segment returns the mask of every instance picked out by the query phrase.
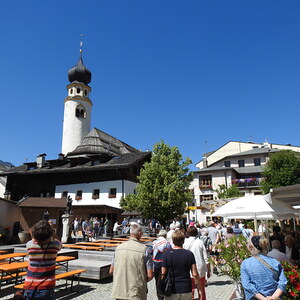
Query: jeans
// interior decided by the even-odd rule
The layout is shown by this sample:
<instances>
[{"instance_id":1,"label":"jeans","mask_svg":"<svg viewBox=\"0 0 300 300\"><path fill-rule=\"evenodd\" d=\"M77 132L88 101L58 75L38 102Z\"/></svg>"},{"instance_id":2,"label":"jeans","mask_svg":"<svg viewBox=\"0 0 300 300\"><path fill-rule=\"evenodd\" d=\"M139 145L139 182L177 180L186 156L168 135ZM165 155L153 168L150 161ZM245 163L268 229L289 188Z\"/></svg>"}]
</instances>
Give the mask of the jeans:
<instances>
[{"instance_id":1,"label":"jeans","mask_svg":"<svg viewBox=\"0 0 300 300\"><path fill-rule=\"evenodd\" d=\"M50 288L52 289L44 289L38 290L40 289L30 290L25 290L25 291L24 295L26 300L38 299L41 300L55 300L55 297L54 288Z\"/></svg>"}]
</instances>

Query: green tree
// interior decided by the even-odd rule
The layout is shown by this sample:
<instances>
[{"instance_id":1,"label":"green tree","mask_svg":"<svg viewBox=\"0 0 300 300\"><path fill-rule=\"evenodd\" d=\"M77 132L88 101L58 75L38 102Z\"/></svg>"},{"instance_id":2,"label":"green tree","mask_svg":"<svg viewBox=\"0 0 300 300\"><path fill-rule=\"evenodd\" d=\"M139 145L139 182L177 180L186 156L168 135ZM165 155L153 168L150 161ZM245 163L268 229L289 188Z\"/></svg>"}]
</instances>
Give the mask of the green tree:
<instances>
[{"instance_id":1,"label":"green tree","mask_svg":"<svg viewBox=\"0 0 300 300\"><path fill-rule=\"evenodd\" d=\"M295 152L287 150L283 150L272 154L263 171L262 174L263 179L261 183L261 188L265 194L269 192L271 188L275 188L278 187L291 185L300 183L300 153Z\"/></svg>"},{"instance_id":2,"label":"green tree","mask_svg":"<svg viewBox=\"0 0 300 300\"><path fill-rule=\"evenodd\" d=\"M219 200L220 199L224 199L238 197L242 196L242 195L239 190L236 184L231 185L230 187L226 187L225 184L221 184L220 186L219 184L219 189L216 189L217 195Z\"/></svg>"},{"instance_id":3,"label":"green tree","mask_svg":"<svg viewBox=\"0 0 300 300\"><path fill-rule=\"evenodd\" d=\"M192 201L193 197L192 193L188 188L192 180L192 174L189 170L188 166L193 162L188 157L184 162L181 154L176 146L171 147L163 142L165 141L160 141L154 145L150 162L145 163L138 177L139 182L137 186L137 193L133 195L128 195L120 201L120 205L124 210L135 211L139 211L144 218L155 218L163 223L183 214L186 206L186 202Z\"/></svg>"}]
</instances>

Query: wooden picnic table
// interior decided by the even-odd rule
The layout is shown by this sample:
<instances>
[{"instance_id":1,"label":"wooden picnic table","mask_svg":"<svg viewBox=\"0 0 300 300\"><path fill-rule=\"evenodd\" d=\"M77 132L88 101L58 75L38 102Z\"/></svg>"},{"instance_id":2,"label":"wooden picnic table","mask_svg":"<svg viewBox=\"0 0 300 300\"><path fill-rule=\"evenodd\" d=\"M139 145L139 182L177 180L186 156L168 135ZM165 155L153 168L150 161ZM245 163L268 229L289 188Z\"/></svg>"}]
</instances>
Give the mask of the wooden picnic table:
<instances>
[{"instance_id":1,"label":"wooden picnic table","mask_svg":"<svg viewBox=\"0 0 300 300\"><path fill-rule=\"evenodd\" d=\"M158 238L144 237L143 237L139 240L142 242L148 242L148 241L150 242ZM122 241L124 242L130 240L127 238L113 238L113 240L118 241Z\"/></svg>"},{"instance_id":2,"label":"wooden picnic table","mask_svg":"<svg viewBox=\"0 0 300 300\"><path fill-rule=\"evenodd\" d=\"M86 245L97 246L101 247L99 246L108 247L116 247L120 244L122 243L104 243L98 242L100 243L96 242L78 242L80 243L76 243L76 245Z\"/></svg>"},{"instance_id":3,"label":"wooden picnic table","mask_svg":"<svg viewBox=\"0 0 300 300\"><path fill-rule=\"evenodd\" d=\"M6 254L0 255L0 261L5 261L3 260L9 259L9 263L16 262L24 261L24 257L27 256L27 253L8 253L10 254Z\"/></svg>"},{"instance_id":4,"label":"wooden picnic table","mask_svg":"<svg viewBox=\"0 0 300 300\"><path fill-rule=\"evenodd\" d=\"M128 238L112 238L112 240L117 240L124 241L128 241Z\"/></svg>"},{"instance_id":5,"label":"wooden picnic table","mask_svg":"<svg viewBox=\"0 0 300 300\"><path fill-rule=\"evenodd\" d=\"M16 262L5 264L0 265L0 272L1 270L0 279L0 290L3 281L8 280L5 278L9 276L13 279L14 277L16 282L17 283L19 276L19 272L20 274L23 270L23 269L27 268L28 264L28 261L25 261L21 262Z\"/></svg>"},{"instance_id":6,"label":"wooden picnic table","mask_svg":"<svg viewBox=\"0 0 300 300\"><path fill-rule=\"evenodd\" d=\"M0 288L1 290L1 285L7 276L12 276L10 277L15 278L17 284L18 278L20 277L19 274L24 271L22 270L27 268L29 263L28 261L25 261L21 262L14 262L0 265L0 273L1 271L0 278ZM70 256L57 256L56 261L56 262L58 266L64 268L68 273L68 263L70 260L74 260L77 258Z\"/></svg>"},{"instance_id":7,"label":"wooden picnic table","mask_svg":"<svg viewBox=\"0 0 300 300\"><path fill-rule=\"evenodd\" d=\"M152 241L158 239L154 237L142 237L141 240L145 240ZM112 238L113 240L126 241L130 238Z\"/></svg>"},{"instance_id":8,"label":"wooden picnic table","mask_svg":"<svg viewBox=\"0 0 300 300\"><path fill-rule=\"evenodd\" d=\"M110 243L108 244L115 243L122 243L126 241L109 240L103 240L105 239L101 240L97 240L92 242L95 243ZM78 243L80 243L79 241ZM83 241L82 243L84 243Z\"/></svg>"},{"instance_id":9,"label":"wooden picnic table","mask_svg":"<svg viewBox=\"0 0 300 300\"><path fill-rule=\"evenodd\" d=\"M67 248L85 250L95 250L102 251L103 249L103 247L100 247L98 244L97 246L85 245L69 244L62 244L62 247Z\"/></svg>"},{"instance_id":10,"label":"wooden picnic table","mask_svg":"<svg viewBox=\"0 0 300 300\"><path fill-rule=\"evenodd\" d=\"M68 271L68 263L70 260L74 260L77 258L70 256L57 256L56 261L57 265L61 266L63 268L67 271Z\"/></svg>"}]
</instances>

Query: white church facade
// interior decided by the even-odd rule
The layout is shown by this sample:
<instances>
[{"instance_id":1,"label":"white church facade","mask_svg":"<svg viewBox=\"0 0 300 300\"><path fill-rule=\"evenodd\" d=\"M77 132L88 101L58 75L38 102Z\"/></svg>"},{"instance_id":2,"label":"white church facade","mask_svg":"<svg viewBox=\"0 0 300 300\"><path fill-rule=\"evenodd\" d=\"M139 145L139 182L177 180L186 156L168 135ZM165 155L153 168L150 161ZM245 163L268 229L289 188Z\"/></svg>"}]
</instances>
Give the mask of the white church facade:
<instances>
[{"instance_id":1,"label":"white church facade","mask_svg":"<svg viewBox=\"0 0 300 300\"><path fill-rule=\"evenodd\" d=\"M21 227L26 230L42 217L45 212L49 212L49 218L57 221L57 226L60 226L61 216L64 212L68 195L72 198L73 202L72 214L77 218L108 217L112 222L121 219L120 199L128 194L134 194L137 183L137 177L144 163L150 160L151 152L142 152L114 137L96 128L91 128L92 102L90 98L91 89L90 85L92 73L83 65L82 52L77 64L68 71L69 84L67 86L67 96L64 101L64 114L62 138L62 150L56 159L48 159L45 153L38 156L35 162L28 162L5 172L6 184L6 195L7 199L17 202L22 211L21 222Z\"/></svg>"}]
</instances>

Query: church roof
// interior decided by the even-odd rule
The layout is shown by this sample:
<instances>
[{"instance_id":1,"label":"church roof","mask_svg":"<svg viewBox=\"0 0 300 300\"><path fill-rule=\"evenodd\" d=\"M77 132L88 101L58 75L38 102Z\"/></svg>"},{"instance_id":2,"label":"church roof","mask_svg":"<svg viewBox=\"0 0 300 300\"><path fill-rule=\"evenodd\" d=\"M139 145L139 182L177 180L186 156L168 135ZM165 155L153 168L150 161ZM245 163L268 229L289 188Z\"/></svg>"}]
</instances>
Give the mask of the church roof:
<instances>
[{"instance_id":1,"label":"church roof","mask_svg":"<svg viewBox=\"0 0 300 300\"><path fill-rule=\"evenodd\" d=\"M39 168L36 165L36 163L27 163L19 167L14 168L6 172L0 173L0 176L5 176L13 174L27 174L60 173L76 172L93 171L97 171L113 169L113 170L127 168L139 163L150 160L151 152L138 152L136 153L130 153L124 154L110 158L106 161L102 162L98 160L93 157L80 157L68 158L53 160L47 160L44 166Z\"/></svg>"},{"instance_id":2,"label":"church roof","mask_svg":"<svg viewBox=\"0 0 300 300\"><path fill-rule=\"evenodd\" d=\"M77 64L68 71L68 76L69 80L71 83L75 81L77 81L83 83L87 85L91 82L91 72L87 69L83 63L82 56L82 54L79 59Z\"/></svg>"},{"instance_id":3,"label":"church roof","mask_svg":"<svg viewBox=\"0 0 300 300\"><path fill-rule=\"evenodd\" d=\"M123 142L100 130L94 127L89 134L84 138L81 144L73 151L68 153L68 157L80 155L85 154L89 155L94 154L102 154L110 156L122 155L123 154L140 152L138 150Z\"/></svg>"}]
</instances>

